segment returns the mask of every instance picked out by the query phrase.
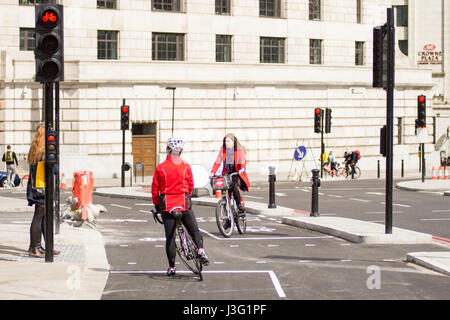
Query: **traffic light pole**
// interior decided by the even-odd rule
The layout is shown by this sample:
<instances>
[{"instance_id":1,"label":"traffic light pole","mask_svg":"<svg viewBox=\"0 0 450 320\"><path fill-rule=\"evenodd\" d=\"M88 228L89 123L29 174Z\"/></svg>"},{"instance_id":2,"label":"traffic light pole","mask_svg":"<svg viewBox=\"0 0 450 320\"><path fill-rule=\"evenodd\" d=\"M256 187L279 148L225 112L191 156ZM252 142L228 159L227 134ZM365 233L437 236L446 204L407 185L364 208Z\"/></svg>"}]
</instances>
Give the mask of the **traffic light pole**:
<instances>
[{"instance_id":1,"label":"traffic light pole","mask_svg":"<svg viewBox=\"0 0 450 320\"><path fill-rule=\"evenodd\" d=\"M385 213L385 234L392 234L392 205L393 183L393 122L394 112L393 108L394 98L394 91L395 81L394 77L395 69L395 38L394 15L393 8L387 8L387 77L387 111L386 118L387 122L386 127L386 188L385 196L386 198Z\"/></svg>"},{"instance_id":2,"label":"traffic light pole","mask_svg":"<svg viewBox=\"0 0 450 320\"><path fill-rule=\"evenodd\" d=\"M59 80L55 84L55 129L57 137L56 136L57 156L57 169L58 167L57 173L55 176L55 234L60 234L60 154L59 150L60 146L59 123Z\"/></svg>"},{"instance_id":3,"label":"traffic light pole","mask_svg":"<svg viewBox=\"0 0 450 320\"><path fill-rule=\"evenodd\" d=\"M53 235L54 230L53 211L54 207L53 204L54 182L53 165L48 162L48 156L47 152L48 148L48 141L46 137L45 142L46 155L45 168L45 220L44 218L45 226L45 262L53 262L54 234ZM45 126L46 136L53 126L53 82L45 82L44 84Z\"/></svg>"},{"instance_id":4,"label":"traffic light pole","mask_svg":"<svg viewBox=\"0 0 450 320\"><path fill-rule=\"evenodd\" d=\"M426 182L425 181L425 172L426 174L425 165L425 152L424 147L425 149L425 145L423 142L421 145L421 159L422 175L422 183Z\"/></svg>"},{"instance_id":5,"label":"traffic light pole","mask_svg":"<svg viewBox=\"0 0 450 320\"><path fill-rule=\"evenodd\" d=\"M121 175L121 187L125 187L125 173L124 169L125 163L125 131L126 130L122 129L122 156ZM124 106L126 105L126 101L124 98L122 106Z\"/></svg>"},{"instance_id":6,"label":"traffic light pole","mask_svg":"<svg viewBox=\"0 0 450 320\"><path fill-rule=\"evenodd\" d=\"M320 169L321 177L322 179L323 177L323 158L325 150L324 145L324 115L325 111L323 109L321 112L321 155L320 162L321 162L320 166L321 170Z\"/></svg>"}]
</instances>

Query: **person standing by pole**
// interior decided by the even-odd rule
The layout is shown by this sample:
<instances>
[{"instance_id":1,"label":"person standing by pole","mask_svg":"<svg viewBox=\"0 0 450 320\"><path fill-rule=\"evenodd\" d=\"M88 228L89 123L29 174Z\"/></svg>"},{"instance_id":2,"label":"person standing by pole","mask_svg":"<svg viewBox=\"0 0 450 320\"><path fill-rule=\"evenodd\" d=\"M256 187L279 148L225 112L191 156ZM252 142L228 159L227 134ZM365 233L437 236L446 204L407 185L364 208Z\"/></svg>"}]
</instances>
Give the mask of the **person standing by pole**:
<instances>
[{"instance_id":1,"label":"person standing by pole","mask_svg":"<svg viewBox=\"0 0 450 320\"><path fill-rule=\"evenodd\" d=\"M6 162L7 176L7 187L15 187L16 168L17 170L18 168L18 162L16 154L11 150L11 146L9 144L7 147L7 151L3 154L2 161Z\"/></svg>"}]
</instances>

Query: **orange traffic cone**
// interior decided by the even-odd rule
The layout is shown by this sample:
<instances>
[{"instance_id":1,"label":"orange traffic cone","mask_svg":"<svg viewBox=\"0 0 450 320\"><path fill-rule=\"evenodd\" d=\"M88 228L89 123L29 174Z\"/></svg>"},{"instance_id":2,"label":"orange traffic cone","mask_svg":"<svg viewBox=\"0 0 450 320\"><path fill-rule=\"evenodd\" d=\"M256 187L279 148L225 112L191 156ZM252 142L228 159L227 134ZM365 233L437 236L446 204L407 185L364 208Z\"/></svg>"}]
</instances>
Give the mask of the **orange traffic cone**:
<instances>
[{"instance_id":1,"label":"orange traffic cone","mask_svg":"<svg viewBox=\"0 0 450 320\"><path fill-rule=\"evenodd\" d=\"M436 180L437 178L436 179L436 174L434 166L432 168L432 180Z\"/></svg>"},{"instance_id":2,"label":"orange traffic cone","mask_svg":"<svg viewBox=\"0 0 450 320\"><path fill-rule=\"evenodd\" d=\"M67 185L65 179L65 175L63 172L62 174L60 188L61 189L67 189Z\"/></svg>"},{"instance_id":3,"label":"orange traffic cone","mask_svg":"<svg viewBox=\"0 0 450 320\"><path fill-rule=\"evenodd\" d=\"M438 180L441 180L442 178L442 165L440 165L438 175Z\"/></svg>"},{"instance_id":4,"label":"orange traffic cone","mask_svg":"<svg viewBox=\"0 0 450 320\"><path fill-rule=\"evenodd\" d=\"M448 176L447 165L445 165L444 168L444 178L442 179L448 180Z\"/></svg>"},{"instance_id":5,"label":"orange traffic cone","mask_svg":"<svg viewBox=\"0 0 450 320\"><path fill-rule=\"evenodd\" d=\"M221 198L222 196L221 191L219 190L217 190L215 194L215 198Z\"/></svg>"}]
</instances>

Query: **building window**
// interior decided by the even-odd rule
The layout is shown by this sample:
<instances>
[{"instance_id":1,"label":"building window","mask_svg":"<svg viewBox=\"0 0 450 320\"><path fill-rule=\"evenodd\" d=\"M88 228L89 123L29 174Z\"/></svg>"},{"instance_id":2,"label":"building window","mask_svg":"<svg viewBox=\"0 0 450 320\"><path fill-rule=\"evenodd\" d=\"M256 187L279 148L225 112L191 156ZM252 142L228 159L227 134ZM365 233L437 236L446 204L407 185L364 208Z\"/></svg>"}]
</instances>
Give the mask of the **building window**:
<instances>
[{"instance_id":1,"label":"building window","mask_svg":"<svg viewBox=\"0 0 450 320\"><path fill-rule=\"evenodd\" d=\"M392 6L395 8L396 12L396 25L398 26L407 27L408 25L408 6L406 5L403 5L399 6Z\"/></svg>"},{"instance_id":2,"label":"building window","mask_svg":"<svg viewBox=\"0 0 450 320\"><path fill-rule=\"evenodd\" d=\"M181 9L180 0L152 0L152 5L153 11L164 11L181 12Z\"/></svg>"},{"instance_id":3,"label":"building window","mask_svg":"<svg viewBox=\"0 0 450 320\"><path fill-rule=\"evenodd\" d=\"M184 34L164 33L152 33L152 59L155 60L178 61L184 61Z\"/></svg>"},{"instance_id":4,"label":"building window","mask_svg":"<svg viewBox=\"0 0 450 320\"><path fill-rule=\"evenodd\" d=\"M361 22L362 24L362 13L361 0L356 0L356 23L360 24Z\"/></svg>"},{"instance_id":5,"label":"building window","mask_svg":"<svg viewBox=\"0 0 450 320\"><path fill-rule=\"evenodd\" d=\"M46 3L44 2L48 0L19 0L19 5L33 5L42 3Z\"/></svg>"},{"instance_id":6,"label":"building window","mask_svg":"<svg viewBox=\"0 0 450 320\"><path fill-rule=\"evenodd\" d=\"M322 64L322 40L318 39L310 39L310 45L309 43L310 49L310 64Z\"/></svg>"},{"instance_id":7,"label":"building window","mask_svg":"<svg viewBox=\"0 0 450 320\"><path fill-rule=\"evenodd\" d=\"M117 9L117 1L115 0L97 0L97 8L115 9Z\"/></svg>"},{"instance_id":8,"label":"building window","mask_svg":"<svg viewBox=\"0 0 450 320\"><path fill-rule=\"evenodd\" d=\"M232 36L230 35L216 35L216 62L231 62L231 58L232 46L231 48Z\"/></svg>"},{"instance_id":9,"label":"building window","mask_svg":"<svg viewBox=\"0 0 450 320\"><path fill-rule=\"evenodd\" d=\"M259 2L259 6L260 16L277 17L281 17L281 0L260 0Z\"/></svg>"},{"instance_id":10,"label":"building window","mask_svg":"<svg viewBox=\"0 0 450 320\"><path fill-rule=\"evenodd\" d=\"M230 0L216 0L215 3L215 13L221 15L229 15L230 13Z\"/></svg>"},{"instance_id":11,"label":"building window","mask_svg":"<svg viewBox=\"0 0 450 320\"><path fill-rule=\"evenodd\" d=\"M355 65L364 65L364 42L358 41L356 41L355 44Z\"/></svg>"},{"instance_id":12,"label":"building window","mask_svg":"<svg viewBox=\"0 0 450 320\"><path fill-rule=\"evenodd\" d=\"M35 47L35 29L33 28L20 28L20 51L34 51Z\"/></svg>"},{"instance_id":13,"label":"building window","mask_svg":"<svg viewBox=\"0 0 450 320\"><path fill-rule=\"evenodd\" d=\"M98 59L111 60L118 60L118 31L111 31L97 30L98 53Z\"/></svg>"},{"instance_id":14,"label":"building window","mask_svg":"<svg viewBox=\"0 0 450 320\"><path fill-rule=\"evenodd\" d=\"M321 1L319 0L309 0L309 20L321 20Z\"/></svg>"},{"instance_id":15,"label":"building window","mask_svg":"<svg viewBox=\"0 0 450 320\"><path fill-rule=\"evenodd\" d=\"M260 63L284 63L285 59L284 57L285 47L285 38L278 38L260 37Z\"/></svg>"},{"instance_id":16,"label":"building window","mask_svg":"<svg viewBox=\"0 0 450 320\"><path fill-rule=\"evenodd\" d=\"M404 55L408 56L408 40L398 40L398 45L400 50Z\"/></svg>"}]
</instances>

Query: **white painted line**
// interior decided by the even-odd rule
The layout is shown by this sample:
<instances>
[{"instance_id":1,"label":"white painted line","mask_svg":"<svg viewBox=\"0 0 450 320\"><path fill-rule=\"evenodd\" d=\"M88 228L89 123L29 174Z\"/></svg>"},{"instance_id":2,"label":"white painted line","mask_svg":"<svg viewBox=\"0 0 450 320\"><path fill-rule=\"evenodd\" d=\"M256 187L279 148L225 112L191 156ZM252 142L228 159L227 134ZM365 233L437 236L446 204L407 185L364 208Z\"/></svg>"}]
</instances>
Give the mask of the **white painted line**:
<instances>
[{"instance_id":1,"label":"white painted line","mask_svg":"<svg viewBox=\"0 0 450 320\"><path fill-rule=\"evenodd\" d=\"M329 195L330 197L343 198L343 196L337 195Z\"/></svg>"},{"instance_id":2,"label":"white painted line","mask_svg":"<svg viewBox=\"0 0 450 320\"><path fill-rule=\"evenodd\" d=\"M136 265L136 262L128 262L128 265Z\"/></svg>"},{"instance_id":3,"label":"white painted line","mask_svg":"<svg viewBox=\"0 0 450 320\"><path fill-rule=\"evenodd\" d=\"M148 222L147 220L143 220L129 219L116 219L112 221L121 222Z\"/></svg>"},{"instance_id":4,"label":"white painted line","mask_svg":"<svg viewBox=\"0 0 450 320\"><path fill-rule=\"evenodd\" d=\"M128 245L120 245L120 247L128 247Z\"/></svg>"},{"instance_id":5,"label":"white painted line","mask_svg":"<svg viewBox=\"0 0 450 320\"><path fill-rule=\"evenodd\" d=\"M271 244L267 245L267 247L279 247L279 245L275 244Z\"/></svg>"},{"instance_id":6,"label":"white painted line","mask_svg":"<svg viewBox=\"0 0 450 320\"><path fill-rule=\"evenodd\" d=\"M264 199L264 197L254 196L246 195L245 198L260 199Z\"/></svg>"},{"instance_id":7,"label":"white painted line","mask_svg":"<svg viewBox=\"0 0 450 320\"><path fill-rule=\"evenodd\" d=\"M309 236L299 237L301 236L293 237L288 237L290 236L282 237L255 237L235 238L224 238L218 237L211 233L199 228L200 231L204 233L217 240L224 241L232 241L253 240L286 240L307 239L324 239L333 238L333 236Z\"/></svg>"},{"instance_id":8,"label":"white painted line","mask_svg":"<svg viewBox=\"0 0 450 320\"><path fill-rule=\"evenodd\" d=\"M299 260L299 262L303 263L307 263L311 261L309 260Z\"/></svg>"},{"instance_id":9,"label":"white painted line","mask_svg":"<svg viewBox=\"0 0 450 320\"><path fill-rule=\"evenodd\" d=\"M370 200L355 198L349 198L349 200L359 201L364 202L370 202Z\"/></svg>"},{"instance_id":10,"label":"white painted line","mask_svg":"<svg viewBox=\"0 0 450 320\"><path fill-rule=\"evenodd\" d=\"M148 214L152 214L152 212L151 211L143 210L139 210L139 212L148 213Z\"/></svg>"},{"instance_id":11,"label":"white painted line","mask_svg":"<svg viewBox=\"0 0 450 320\"><path fill-rule=\"evenodd\" d=\"M214 264L224 264L224 262L215 261Z\"/></svg>"},{"instance_id":12,"label":"white painted line","mask_svg":"<svg viewBox=\"0 0 450 320\"><path fill-rule=\"evenodd\" d=\"M350 262L353 260L349 259L342 259L339 261L344 262Z\"/></svg>"},{"instance_id":13,"label":"white painted line","mask_svg":"<svg viewBox=\"0 0 450 320\"><path fill-rule=\"evenodd\" d=\"M450 218L428 218L426 219L420 219L418 220L425 221L446 221L450 220Z\"/></svg>"},{"instance_id":14,"label":"white painted line","mask_svg":"<svg viewBox=\"0 0 450 320\"><path fill-rule=\"evenodd\" d=\"M225 270L224 271L218 270L212 270L210 271L202 271L202 274L207 274L242 273L246 274L247 273L268 273L271 279L277 293L280 298L285 298L286 296L278 279L274 271L270 270ZM166 271L133 271L111 270L110 273L113 274L147 274L145 273L154 274L166 274ZM190 271L177 270L177 273L193 273Z\"/></svg>"},{"instance_id":15,"label":"white painted line","mask_svg":"<svg viewBox=\"0 0 450 320\"><path fill-rule=\"evenodd\" d=\"M265 264L268 262L266 261L256 261L257 264Z\"/></svg>"},{"instance_id":16,"label":"white painted line","mask_svg":"<svg viewBox=\"0 0 450 320\"><path fill-rule=\"evenodd\" d=\"M450 209L440 209L438 210L432 210L432 212L450 212Z\"/></svg>"},{"instance_id":17,"label":"white painted line","mask_svg":"<svg viewBox=\"0 0 450 320\"><path fill-rule=\"evenodd\" d=\"M398 204L394 203L391 205L396 206L405 207L409 208L412 206L402 204ZM379 203L384 205L387 203L383 202L381 202Z\"/></svg>"},{"instance_id":18,"label":"white painted line","mask_svg":"<svg viewBox=\"0 0 450 320\"><path fill-rule=\"evenodd\" d=\"M287 194L283 193L279 193L275 192L275 195L282 197L287 197Z\"/></svg>"},{"instance_id":19,"label":"white painted line","mask_svg":"<svg viewBox=\"0 0 450 320\"><path fill-rule=\"evenodd\" d=\"M231 248L239 247L239 245L230 245Z\"/></svg>"},{"instance_id":20,"label":"white painted line","mask_svg":"<svg viewBox=\"0 0 450 320\"><path fill-rule=\"evenodd\" d=\"M367 192L364 194L373 195L380 195L380 196L384 195L384 193L376 192Z\"/></svg>"},{"instance_id":21,"label":"white painted line","mask_svg":"<svg viewBox=\"0 0 450 320\"><path fill-rule=\"evenodd\" d=\"M314 244L305 244L306 247L313 247L317 245Z\"/></svg>"},{"instance_id":22,"label":"white painted line","mask_svg":"<svg viewBox=\"0 0 450 320\"><path fill-rule=\"evenodd\" d=\"M383 259L384 262L393 262L396 260L392 259Z\"/></svg>"},{"instance_id":23,"label":"white painted line","mask_svg":"<svg viewBox=\"0 0 450 320\"><path fill-rule=\"evenodd\" d=\"M364 212L367 214L385 214L385 211L378 211L376 212ZM402 211L393 211L393 213L405 213Z\"/></svg>"},{"instance_id":24,"label":"white painted line","mask_svg":"<svg viewBox=\"0 0 450 320\"><path fill-rule=\"evenodd\" d=\"M136 206L153 206L153 204L147 203L135 203Z\"/></svg>"},{"instance_id":25,"label":"white painted line","mask_svg":"<svg viewBox=\"0 0 450 320\"><path fill-rule=\"evenodd\" d=\"M126 209L131 209L131 207L123 206L115 204L111 204L109 205L113 206Z\"/></svg>"}]
</instances>

